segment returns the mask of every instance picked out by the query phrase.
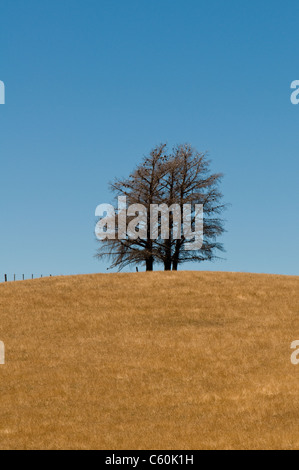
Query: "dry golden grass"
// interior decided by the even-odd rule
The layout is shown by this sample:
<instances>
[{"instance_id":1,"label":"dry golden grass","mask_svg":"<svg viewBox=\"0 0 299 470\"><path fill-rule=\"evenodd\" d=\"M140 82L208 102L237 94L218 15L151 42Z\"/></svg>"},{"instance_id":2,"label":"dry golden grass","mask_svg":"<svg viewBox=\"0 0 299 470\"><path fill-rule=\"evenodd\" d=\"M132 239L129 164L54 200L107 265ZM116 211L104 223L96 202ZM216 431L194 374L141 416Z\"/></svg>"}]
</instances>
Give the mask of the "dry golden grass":
<instances>
[{"instance_id":1,"label":"dry golden grass","mask_svg":"<svg viewBox=\"0 0 299 470\"><path fill-rule=\"evenodd\" d=\"M121 275L97 275L46 279L0 285L0 338L6 345L6 365L0 367L0 449L188 449L299 449L299 368L290 364L291 342L299 338L299 277L217 273L186 272Z\"/></svg>"}]
</instances>

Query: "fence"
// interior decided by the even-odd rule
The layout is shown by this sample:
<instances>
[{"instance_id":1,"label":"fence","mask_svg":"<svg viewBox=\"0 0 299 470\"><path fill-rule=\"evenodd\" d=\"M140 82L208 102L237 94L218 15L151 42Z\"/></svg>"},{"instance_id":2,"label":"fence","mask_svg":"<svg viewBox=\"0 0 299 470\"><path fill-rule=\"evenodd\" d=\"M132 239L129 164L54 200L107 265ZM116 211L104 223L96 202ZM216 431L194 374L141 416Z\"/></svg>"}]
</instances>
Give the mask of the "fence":
<instances>
[{"instance_id":1,"label":"fence","mask_svg":"<svg viewBox=\"0 0 299 470\"><path fill-rule=\"evenodd\" d=\"M31 280L45 277L47 277L43 275L37 276L36 277L33 273L30 277L26 277L25 274L18 276L15 274L9 278L10 277L6 274L4 274L4 278L3 279L5 283L8 282L23 281L31 279ZM52 277L51 273L48 277Z\"/></svg>"}]
</instances>

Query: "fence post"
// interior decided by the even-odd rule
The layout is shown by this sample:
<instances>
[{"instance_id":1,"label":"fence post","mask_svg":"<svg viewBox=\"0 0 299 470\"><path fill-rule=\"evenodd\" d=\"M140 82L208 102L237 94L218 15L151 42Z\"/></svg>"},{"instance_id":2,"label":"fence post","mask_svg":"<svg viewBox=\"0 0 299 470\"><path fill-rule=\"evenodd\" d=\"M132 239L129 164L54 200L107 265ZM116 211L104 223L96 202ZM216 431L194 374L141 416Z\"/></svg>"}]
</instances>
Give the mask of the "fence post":
<instances>
[{"instance_id":1,"label":"fence post","mask_svg":"<svg viewBox=\"0 0 299 470\"><path fill-rule=\"evenodd\" d=\"M7 282L7 274L5 274L4 279L5 277L5 282Z\"/></svg>"}]
</instances>

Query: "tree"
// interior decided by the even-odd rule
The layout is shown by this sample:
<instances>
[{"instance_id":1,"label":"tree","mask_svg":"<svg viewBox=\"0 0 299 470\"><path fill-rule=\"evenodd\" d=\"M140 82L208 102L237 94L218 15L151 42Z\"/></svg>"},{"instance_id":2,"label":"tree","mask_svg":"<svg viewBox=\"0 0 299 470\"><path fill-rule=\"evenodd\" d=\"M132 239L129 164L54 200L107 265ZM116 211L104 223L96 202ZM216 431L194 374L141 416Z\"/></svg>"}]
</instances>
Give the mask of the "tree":
<instances>
[{"instance_id":1,"label":"tree","mask_svg":"<svg viewBox=\"0 0 299 470\"><path fill-rule=\"evenodd\" d=\"M196 216L195 205L203 205L204 211L203 225L204 229L204 238L202 247L198 250L185 250L186 244L189 243L187 239L184 235L179 239L175 240L172 236L166 242L164 257L164 264L166 270L172 269L177 271L178 265L188 261L192 262L211 261L216 258L215 251L223 251L223 247L221 243L217 243L217 237L221 235L224 231L224 225L223 220L218 217L227 206L221 203L223 197L218 188L223 176L221 173L213 174L210 173L210 163L205 153L200 153L195 150L189 145L180 145L175 148L173 153L168 162L168 170L166 178L166 185L169 205L175 203L179 204L181 211L181 220L183 220L183 207L188 204L192 206L191 219L192 232L195 230ZM172 220L170 220L170 235L174 235L173 234Z\"/></svg>"},{"instance_id":2,"label":"tree","mask_svg":"<svg viewBox=\"0 0 299 470\"><path fill-rule=\"evenodd\" d=\"M152 204L157 204L161 195L160 183L163 179L167 170L166 164L169 157L165 154L166 144L161 144L152 150L149 156L143 159L143 161L127 179L118 179L110 184L110 189L114 194L116 200L119 197L126 197L128 206L139 204L143 205L147 211L147 235L146 239L138 238L134 240L126 235L126 239L107 239L102 242L97 254L99 259L107 257L113 260L111 268L117 267L120 270L131 264L141 264L146 263L146 271L153 271L155 258L158 259L159 255L150 236L150 208ZM119 232L120 218L120 214L117 214L116 221L116 236ZM127 221L130 223L134 216L130 216Z\"/></svg>"},{"instance_id":3,"label":"tree","mask_svg":"<svg viewBox=\"0 0 299 470\"><path fill-rule=\"evenodd\" d=\"M127 206L133 209L127 216L128 227L134 223L136 213L140 204L144 209L144 217L140 219L133 237L121 228L122 219L124 212L118 211L115 222L116 237L112 239L106 238L101 244L97 254L98 258L109 257L112 261L112 267L116 267L120 270L131 264L146 264L146 271L152 271L155 263L162 263L166 271L177 270L179 265L187 261L198 262L215 259L217 250L224 251L221 243L217 242L217 238L224 232L223 221L219 216L225 208L219 187L222 178L222 174L211 174L209 161L206 154L197 152L189 145L179 145L169 154L166 145L162 144L155 148L142 162L127 179L117 179L110 187L116 198L125 197ZM191 248L190 240L196 232L199 219L197 209L202 204L204 211L204 216L202 221L204 229L204 238L198 249ZM189 230L186 237L186 210L189 206ZM122 235L119 240L120 230Z\"/></svg>"}]
</instances>

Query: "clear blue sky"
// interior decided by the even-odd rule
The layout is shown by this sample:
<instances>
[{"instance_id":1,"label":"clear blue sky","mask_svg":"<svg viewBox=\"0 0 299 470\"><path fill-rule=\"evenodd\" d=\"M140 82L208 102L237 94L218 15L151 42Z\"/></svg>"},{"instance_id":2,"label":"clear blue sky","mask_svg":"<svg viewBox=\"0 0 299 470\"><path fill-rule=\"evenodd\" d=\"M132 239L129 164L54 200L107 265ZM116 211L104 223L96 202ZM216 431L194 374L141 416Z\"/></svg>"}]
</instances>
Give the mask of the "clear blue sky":
<instances>
[{"instance_id":1,"label":"clear blue sky","mask_svg":"<svg viewBox=\"0 0 299 470\"><path fill-rule=\"evenodd\" d=\"M107 266L92 258L97 247L94 237L95 207L112 199L107 190L108 182L116 176L126 176L140 159L156 144L166 140L171 145L188 141L200 150L209 150L214 170L226 173L223 188L226 201L232 205L225 215L227 234L222 238L226 248L225 261L185 267L199 269L299 274L299 251L298 244L299 222L298 185L299 163L299 107L290 103L290 83L299 79L298 51L299 33L298 25L299 1L253 0L249 2L230 0L0 0L1 21L0 32L0 79L6 84L6 104L0 107L0 211L1 217L0 246L0 274L58 274L105 272Z\"/></svg>"}]
</instances>

